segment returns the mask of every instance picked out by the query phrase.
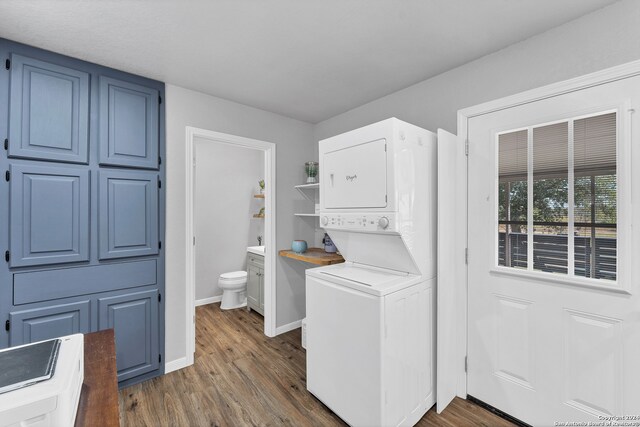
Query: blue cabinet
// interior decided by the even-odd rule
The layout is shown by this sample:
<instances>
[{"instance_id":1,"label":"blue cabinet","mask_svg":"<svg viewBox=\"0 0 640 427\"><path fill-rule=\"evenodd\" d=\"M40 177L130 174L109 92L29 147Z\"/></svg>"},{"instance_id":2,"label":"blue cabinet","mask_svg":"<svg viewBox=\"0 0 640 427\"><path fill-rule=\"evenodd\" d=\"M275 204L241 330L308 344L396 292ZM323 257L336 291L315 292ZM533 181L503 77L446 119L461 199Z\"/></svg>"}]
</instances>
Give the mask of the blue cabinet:
<instances>
[{"instance_id":1,"label":"blue cabinet","mask_svg":"<svg viewBox=\"0 0 640 427\"><path fill-rule=\"evenodd\" d=\"M89 261L89 173L88 169L69 166L44 166L28 164L13 164L11 168L10 192L10 266L15 267Z\"/></svg>"},{"instance_id":2,"label":"blue cabinet","mask_svg":"<svg viewBox=\"0 0 640 427\"><path fill-rule=\"evenodd\" d=\"M10 346L40 341L77 333L90 333L90 300L63 304L58 304L40 308L29 309L11 312L9 318L11 323L10 332Z\"/></svg>"},{"instance_id":3,"label":"blue cabinet","mask_svg":"<svg viewBox=\"0 0 640 427\"><path fill-rule=\"evenodd\" d=\"M104 76L99 76L99 148L100 164L119 166L156 169L158 165L158 119L159 93L156 89Z\"/></svg>"},{"instance_id":4,"label":"blue cabinet","mask_svg":"<svg viewBox=\"0 0 640 427\"><path fill-rule=\"evenodd\" d=\"M158 337L158 290L149 290L147 291L130 293L116 296L106 297L98 299L98 317L99 329L113 328L115 332L116 350L116 359L119 382L157 369L159 364Z\"/></svg>"},{"instance_id":5,"label":"blue cabinet","mask_svg":"<svg viewBox=\"0 0 640 427\"><path fill-rule=\"evenodd\" d=\"M99 259L106 259L158 254L158 176L156 172L111 170L101 170L99 178Z\"/></svg>"},{"instance_id":6,"label":"blue cabinet","mask_svg":"<svg viewBox=\"0 0 640 427\"><path fill-rule=\"evenodd\" d=\"M9 117L9 156L56 161L79 163L88 163L89 129L89 73L12 53L11 58L11 71Z\"/></svg>"},{"instance_id":7,"label":"blue cabinet","mask_svg":"<svg viewBox=\"0 0 640 427\"><path fill-rule=\"evenodd\" d=\"M164 311L158 297L164 294L165 255L161 247L165 222L165 189L159 185L167 173L160 159L165 149L163 83L10 41L0 38L0 56L5 67L0 74L0 119L0 141L6 139L6 155L0 155L0 173L7 176L0 185L0 222L5 231L0 233L0 250L6 261L0 262L0 320L9 326L0 335L0 348L80 332L88 332L113 327L116 333L120 385L125 386L162 374L164 369L158 358L164 353Z\"/></svg>"}]
</instances>

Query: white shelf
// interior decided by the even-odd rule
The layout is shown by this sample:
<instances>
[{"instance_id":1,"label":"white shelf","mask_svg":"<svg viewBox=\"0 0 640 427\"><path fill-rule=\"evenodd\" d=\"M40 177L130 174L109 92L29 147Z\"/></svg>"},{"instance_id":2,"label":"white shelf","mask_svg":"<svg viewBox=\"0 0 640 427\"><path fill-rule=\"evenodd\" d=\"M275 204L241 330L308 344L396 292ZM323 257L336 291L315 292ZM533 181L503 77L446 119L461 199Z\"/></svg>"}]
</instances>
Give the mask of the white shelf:
<instances>
[{"instance_id":1,"label":"white shelf","mask_svg":"<svg viewBox=\"0 0 640 427\"><path fill-rule=\"evenodd\" d=\"M293 215L300 217L318 217L321 215L313 213L296 213Z\"/></svg>"},{"instance_id":2,"label":"white shelf","mask_svg":"<svg viewBox=\"0 0 640 427\"><path fill-rule=\"evenodd\" d=\"M295 188L300 189L319 189L319 183L310 183L312 184L308 184L296 185Z\"/></svg>"}]
</instances>

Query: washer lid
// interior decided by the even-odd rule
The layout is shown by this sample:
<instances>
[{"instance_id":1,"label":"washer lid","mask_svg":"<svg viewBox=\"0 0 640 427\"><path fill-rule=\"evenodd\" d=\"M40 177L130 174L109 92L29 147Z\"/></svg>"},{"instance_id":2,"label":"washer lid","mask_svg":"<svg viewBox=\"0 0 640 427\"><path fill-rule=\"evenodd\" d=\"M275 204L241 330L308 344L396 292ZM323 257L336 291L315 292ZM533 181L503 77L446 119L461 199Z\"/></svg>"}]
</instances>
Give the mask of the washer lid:
<instances>
[{"instance_id":1,"label":"washer lid","mask_svg":"<svg viewBox=\"0 0 640 427\"><path fill-rule=\"evenodd\" d=\"M383 295L398 290L415 282L418 276L400 272L346 262L345 263L309 270L307 270L307 274L311 274L317 277L336 283L340 283L346 286L366 292L378 295Z\"/></svg>"},{"instance_id":2,"label":"washer lid","mask_svg":"<svg viewBox=\"0 0 640 427\"><path fill-rule=\"evenodd\" d=\"M247 276L247 272L245 271L232 271L234 272L229 272L221 274L220 277L223 279L235 279L246 278Z\"/></svg>"}]
</instances>

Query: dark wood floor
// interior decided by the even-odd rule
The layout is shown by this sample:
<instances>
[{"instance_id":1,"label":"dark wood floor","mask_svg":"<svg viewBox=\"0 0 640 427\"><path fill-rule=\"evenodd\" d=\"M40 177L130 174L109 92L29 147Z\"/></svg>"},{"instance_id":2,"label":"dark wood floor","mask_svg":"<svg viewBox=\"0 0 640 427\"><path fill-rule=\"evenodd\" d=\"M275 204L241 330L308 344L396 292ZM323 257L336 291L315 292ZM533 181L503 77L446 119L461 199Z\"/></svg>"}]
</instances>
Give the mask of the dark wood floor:
<instances>
[{"instance_id":1,"label":"dark wood floor","mask_svg":"<svg viewBox=\"0 0 640 427\"><path fill-rule=\"evenodd\" d=\"M121 425L129 426L345 426L343 422L306 390L305 363L305 350L300 347L300 329L270 339L263 335L263 319L258 314L241 309L221 311L218 304L197 307L196 344L195 365L124 389L120 391ZM443 414L437 415L433 408L419 422L418 426L511 426L512 424L465 400L456 398Z\"/></svg>"}]
</instances>

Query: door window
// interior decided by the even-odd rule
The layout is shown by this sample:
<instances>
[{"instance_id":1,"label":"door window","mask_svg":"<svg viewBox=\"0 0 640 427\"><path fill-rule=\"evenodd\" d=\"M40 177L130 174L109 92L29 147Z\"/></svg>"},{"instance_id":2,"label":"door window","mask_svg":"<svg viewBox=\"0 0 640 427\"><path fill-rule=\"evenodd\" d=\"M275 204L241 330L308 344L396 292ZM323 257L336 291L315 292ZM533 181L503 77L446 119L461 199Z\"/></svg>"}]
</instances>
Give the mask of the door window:
<instances>
[{"instance_id":1,"label":"door window","mask_svg":"<svg viewBox=\"0 0 640 427\"><path fill-rule=\"evenodd\" d=\"M564 275L616 281L617 271L617 219L616 112L608 112L564 121L498 133L498 208L498 245L497 262L499 266L539 271Z\"/></svg>"}]
</instances>

